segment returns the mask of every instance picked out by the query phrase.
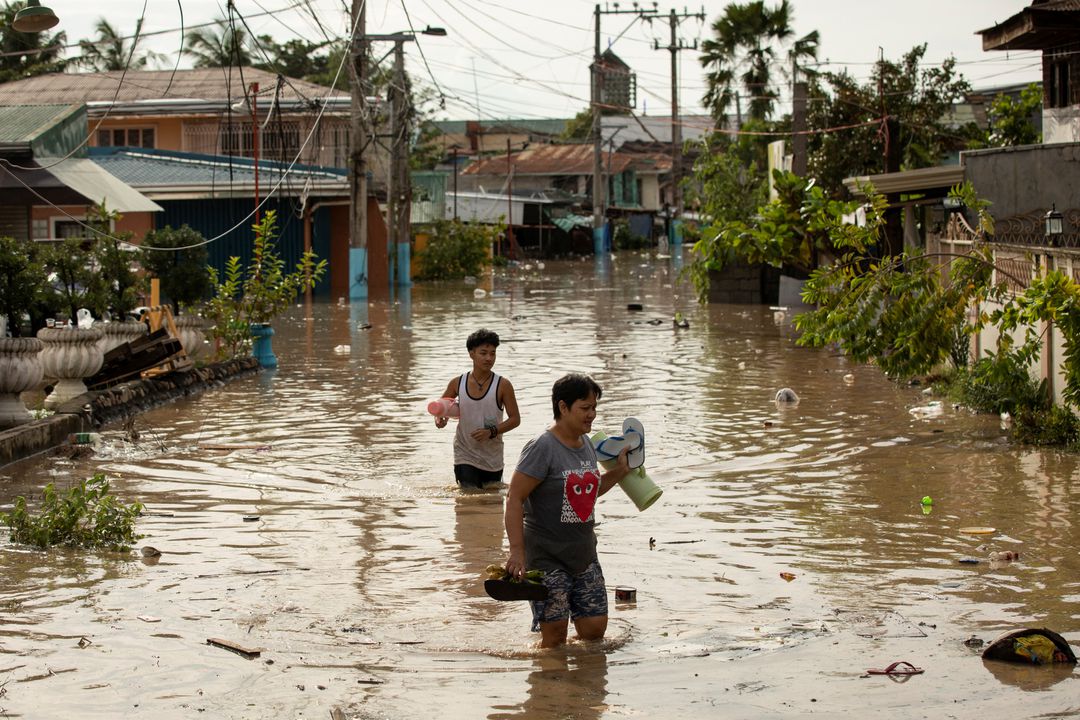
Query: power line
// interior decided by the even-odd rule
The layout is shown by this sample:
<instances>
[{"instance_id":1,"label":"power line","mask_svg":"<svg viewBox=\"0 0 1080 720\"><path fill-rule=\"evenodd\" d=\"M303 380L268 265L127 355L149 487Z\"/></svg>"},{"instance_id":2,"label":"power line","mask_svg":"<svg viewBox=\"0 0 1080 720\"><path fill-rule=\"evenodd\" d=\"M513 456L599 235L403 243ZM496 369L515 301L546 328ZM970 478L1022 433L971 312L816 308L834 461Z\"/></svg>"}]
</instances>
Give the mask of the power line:
<instances>
[{"instance_id":1,"label":"power line","mask_svg":"<svg viewBox=\"0 0 1080 720\"><path fill-rule=\"evenodd\" d=\"M152 246L139 246L101 231L82 220L71 215L60 206L47 199L36 190L28 185L15 173L8 169L8 167L30 171L44 169L43 167L25 168L14 164L4 158L0 158L0 168L5 171L45 205L59 212L74 222L102 238L114 240L126 246L135 248L144 247L153 250L173 251L190 249L205 246L224 238L247 223L279 190L282 184L286 182L321 124L322 118L330 104L324 98L319 111L307 135L290 162L274 185L256 207L233 226L216 236L188 246L164 248L156 248ZM327 99L335 86L348 57L348 53L344 53L336 71L331 86L328 90ZM357 28L354 22L349 36L355 36Z\"/></svg>"}]
</instances>

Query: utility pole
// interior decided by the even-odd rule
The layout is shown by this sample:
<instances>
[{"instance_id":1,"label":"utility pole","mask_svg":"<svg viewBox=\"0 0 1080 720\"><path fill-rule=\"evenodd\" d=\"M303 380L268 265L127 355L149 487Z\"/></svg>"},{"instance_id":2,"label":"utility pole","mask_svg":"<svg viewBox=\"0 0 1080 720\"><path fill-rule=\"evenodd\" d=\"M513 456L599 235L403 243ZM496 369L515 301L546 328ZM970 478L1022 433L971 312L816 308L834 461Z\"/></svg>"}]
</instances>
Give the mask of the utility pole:
<instances>
[{"instance_id":1,"label":"utility pole","mask_svg":"<svg viewBox=\"0 0 1080 720\"><path fill-rule=\"evenodd\" d=\"M513 175L511 145L511 141L508 136L506 142L507 176L507 251L512 257L515 254L513 250L515 246L515 241L513 231L513 197L512 193L513 183Z\"/></svg>"},{"instance_id":2,"label":"utility pole","mask_svg":"<svg viewBox=\"0 0 1080 720\"><path fill-rule=\"evenodd\" d=\"M391 257L403 260L401 246L410 242L409 218L411 195L411 185L408 168L410 132L409 123L411 99L407 91L404 64L404 42L416 42L417 32L363 35L364 41L370 43L381 41L394 42L394 64L393 79L387 92L390 128L391 152L387 196L387 242L368 246L367 258L369 269L368 275L371 295L381 299L389 299ZM398 284L410 284L404 262L397 262ZM444 29L428 26L420 34L444 37L447 33Z\"/></svg>"},{"instance_id":3,"label":"utility pole","mask_svg":"<svg viewBox=\"0 0 1080 720\"><path fill-rule=\"evenodd\" d=\"M699 13L677 13L675 9L671 9L668 17L670 28L670 44L665 48L661 48L658 41L654 41L654 50L665 49L671 52L671 86L672 158L673 208L677 217L683 213L682 191L680 186L682 175L682 144L681 123L679 117L678 86L678 51L688 49L697 49L698 44L696 37L692 45L688 45L676 35L680 19L697 18L701 23L705 21L704 9Z\"/></svg>"},{"instance_id":4,"label":"utility pole","mask_svg":"<svg viewBox=\"0 0 1080 720\"><path fill-rule=\"evenodd\" d=\"M349 279L348 294L350 299L366 298L368 293L367 222L367 171L364 153L368 138L366 118L366 0L352 0L351 13L351 25L353 29L350 64L351 116L349 143L350 205Z\"/></svg>"},{"instance_id":5,"label":"utility pole","mask_svg":"<svg viewBox=\"0 0 1080 720\"><path fill-rule=\"evenodd\" d=\"M453 191L454 195L453 208L453 216L454 220L459 220L458 209L458 153L459 149L457 145L455 144L452 149L453 155Z\"/></svg>"},{"instance_id":6,"label":"utility pole","mask_svg":"<svg viewBox=\"0 0 1080 720\"><path fill-rule=\"evenodd\" d=\"M594 233L594 248L600 246L596 237L605 224L605 210L603 202L606 192L606 184L603 170L602 149L603 145L601 111L603 107L604 81L604 70L601 54L601 39L600 24L602 15L637 15L639 19L650 20L660 16L655 10L656 2L653 3L654 10L649 11L639 8L635 2L632 10L620 10L616 2L613 9L602 9L598 3L594 8L594 56L591 69L590 108L592 121L591 130L591 138L593 146L593 169L592 186Z\"/></svg>"},{"instance_id":7,"label":"utility pole","mask_svg":"<svg viewBox=\"0 0 1080 720\"><path fill-rule=\"evenodd\" d=\"M792 65L793 110L792 115L792 173L800 177L806 177L808 166L806 128L807 130L807 83L798 81L798 69L797 60L793 57Z\"/></svg>"},{"instance_id":8,"label":"utility pole","mask_svg":"<svg viewBox=\"0 0 1080 720\"><path fill-rule=\"evenodd\" d=\"M601 74L600 24L601 12L600 5L596 4L594 10L594 55L591 71L591 95L590 100L591 124L591 137L593 145L593 170L592 183L594 246L596 245L596 234L604 225L604 211L600 201L603 191L602 162L602 147L600 105L602 73Z\"/></svg>"},{"instance_id":9,"label":"utility pole","mask_svg":"<svg viewBox=\"0 0 1080 720\"><path fill-rule=\"evenodd\" d=\"M410 243L411 182L409 182L408 159L409 155L408 142L411 132L409 121L409 100L405 91L404 52L403 47L405 40L414 40L414 36L403 36L394 40L394 79L388 91L390 109L391 165L387 201L388 231L388 257L397 270L396 285L408 284L408 278L400 276L405 272L404 263L399 262L401 245Z\"/></svg>"},{"instance_id":10,"label":"utility pole","mask_svg":"<svg viewBox=\"0 0 1080 720\"><path fill-rule=\"evenodd\" d=\"M253 144L254 194L255 206L254 217L256 226L260 223L260 198L259 175L259 141L257 111L257 97L259 90L259 83L251 83L249 89L251 101Z\"/></svg>"}]
</instances>

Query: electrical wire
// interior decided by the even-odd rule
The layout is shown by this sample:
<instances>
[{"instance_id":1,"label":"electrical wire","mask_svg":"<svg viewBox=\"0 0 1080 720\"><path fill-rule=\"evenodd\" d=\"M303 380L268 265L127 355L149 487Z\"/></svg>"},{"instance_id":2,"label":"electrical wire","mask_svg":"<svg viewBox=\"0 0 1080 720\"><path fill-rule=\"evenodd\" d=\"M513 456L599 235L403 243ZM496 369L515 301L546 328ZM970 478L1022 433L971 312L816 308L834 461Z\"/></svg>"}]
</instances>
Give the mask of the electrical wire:
<instances>
[{"instance_id":1,"label":"electrical wire","mask_svg":"<svg viewBox=\"0 0 1080 720\"><path fill-rule=\"evenodd\" d=\"M55 50L65 50L80 47L80 41L75 43L61 44L21 51L12 51L0 52L0 57L9 56L18 56L38 54ZM177 33L177 27L154 31L141 32L136 35L116 38L116 40L127 40L137 37L146 38L159 35ZM250 15L250 17L278 14L306 4L310 0L294 0L291 4L279 9ZM187 30L194 30L218 25L221 21L216 20L189 26ZM105 41L86 41L93 45L100 44ZM183 31L182 27L178 30ZM75 57L73 61L79 58Z\"/></svg>"},{"instance_id":2,"label":"electrical wire","mask_svg":"<svg viewBox=\"0 0 1080 720\"><path fill-rule=\"evenodd\" d=\"M166 251L171 252L202 247L222 239L243 226L276 194L297 163L313 137L329 104L322 101L320 110L316 119L296 154L270 190L255 208L229 229L216 236L191 245L166 248L158 248L151 246L140 246L102 231L71 215L65 210L43 196L33 188L28 185L16 174L7 169L6 165L25 170L36 170L45 168L22 168L9 162L5 158L0 158L0 167L6 171L18 182L45 205L52 208L100 238L113 240L127 247ZM348 57L346 52L337 68L331 88L328 92L333 92L332 87L335 86ZM350 39L356 36L359 19L359 13L351 28Z\"/></svg>"},{"instance_id":3,"label":"electrical wire","mask_svg":"<svg viewBox=\"0 0 1080 720\"><path fill-rule=\"evenodd\" d=\"M28 171L41 169L46 170L59 164L72 157L84 147L97 132L101 125L108 117L115 105L131 63L140 37L139 32L142 26L149 0L144 0L141 14L136 23L137 31L132 43L118 84L112 100L105 113L83 139L79 144L74 147L65 155L49 165L33 167L24 167L5 159L5 164L17 169Z\"/></svg>"}]
</instances>

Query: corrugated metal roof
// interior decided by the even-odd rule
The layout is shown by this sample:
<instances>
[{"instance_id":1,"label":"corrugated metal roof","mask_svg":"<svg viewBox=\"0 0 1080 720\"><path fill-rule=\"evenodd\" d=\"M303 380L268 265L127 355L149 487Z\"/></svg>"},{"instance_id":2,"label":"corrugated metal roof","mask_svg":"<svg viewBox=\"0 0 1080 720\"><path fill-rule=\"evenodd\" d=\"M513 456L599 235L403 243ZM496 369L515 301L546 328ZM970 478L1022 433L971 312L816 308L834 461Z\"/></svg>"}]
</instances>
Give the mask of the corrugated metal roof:
<instances>
[{"instance_id":1,"label":"corrugated metal roof","mask_svg":"<svg viewBox=\"0 0 1080 720\"><path fill-rule=\"evenodd\" d=\"M0 106L0 144L24 143L29 144L79 110L79 105L64 104L32 105L22 105L6 107Z\"/></svg>"},{"instance_id":2,"label":"corrugated metal roof","mask_svg":"<svg viewBox=\"0 0 1080 720\"><path fill-rule=\"evenodd\" d=\"M37 161L59 180L91 201L104 203L109 209L124 212L162 212L161 207L89 159L83 158L38 158Z\"/></svg>"},{"instance_id":3,"label":"corrugated metal roof","mask_svg":"<svg viewBox=\"0 0 1080 720\"><path fill-rule=\"evenodd\" d=\"M236 100L243 96L246 84L260 83L260 96L272 97L277 81L276 74L253 68L236 69L204 68L181 70L157 70L118 72L52 73L0 84L0 105L16 105L54 103L124 102L170 99L194 99L210 101ZM291 78L282 88L281 102L300 102L326 97L329 93L334 97L348 98L350 94Z\"/></svg>"},{"instance_id":4,"label":"corrugated metal roof","mask_svg":"<svg viewBox=\"0 0 1080 720\"><path fill-rule=\"evenodd\" d=\"M474 162L461 173L464 175L507 175L508 169L512 166L515 175L591 175L593 170L593 146L586 144L573 144L569 145L542 145L531 147L509 156L495 156ZM605 172L618 173L626 170L632 161L629 157L618 153L611 154L604 152L602 156Z\"/></svg>"},{"instance_id":5,"label":"corrugated metal roof","mask_svg":"<svg viewBox=\"0 0 1080 720\"><path fill-rule=\"evenodd\" d=\"M253 161L234 157L231 165L227 158L169 151L116 148L92 148L90 154L92 160L107 171L129 185L153 194L152 190L168 192L170 188L179 188L227 191L230 186L253 186L255 178ZM315 168L297 165L289 172L288 167L279 163L260 161L259 166L259 186L268 189L280 183L279 191L287 197L300 194L308 180L320 187L337 189L348 188L348 172L325 168Z\"/></svg>"}]
</instances>

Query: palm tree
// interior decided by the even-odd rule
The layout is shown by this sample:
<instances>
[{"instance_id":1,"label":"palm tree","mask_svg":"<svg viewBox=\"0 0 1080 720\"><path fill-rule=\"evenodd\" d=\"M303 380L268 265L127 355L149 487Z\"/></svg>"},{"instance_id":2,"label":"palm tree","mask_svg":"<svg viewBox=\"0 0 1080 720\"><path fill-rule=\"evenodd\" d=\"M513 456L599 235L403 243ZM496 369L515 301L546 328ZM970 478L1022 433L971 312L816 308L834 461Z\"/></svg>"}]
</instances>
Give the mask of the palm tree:
<instances>
[{"instance_id":1,"label":"palm tree","mask_svg":"<svg viewBox=\"0 0 1080 720\"><path fill-rule=\"evenodd\" d=\"M249 50L247 33L243 29L232 26L228 21L221 19L214 24L220 32L215 32L214 27L201 28L189 32L185 37L184 53L194 58L194 68L225 67L236 65L246 66L251 64L252 58Z\"/></svg>"},{"instance_id":2,"label":"palm tree","mask_svg":"<svg viewBox=\"0 0 1080 720\"><path fill-rule=\"evenodd\" d=\"M66 34L61 32L50 34L44 32L36 33L25 33L14 30L12 26L16 13L26 6L26 2L5 2L0 9L0 83L12 81L31 76L63 71L66 63L61 57L66 41Z\"/></svg>"},{"instance_id":3,"label":"palm tree","mask_svg":"<svg viewBox=\"0 0 1080 720\"><path fill-rule=\"evenodd\" d=\"M133 47L128 45L125 38L102 16L94 27L97 33L97 40L79 40L82 56L74 62L97 72L120 71L126 69L145 69L151 62L156 63L166 59L166 55L148 50L142 53L135 53ZM137 23L134 35L138 38L142 23L141 17Z\"/></svg>"},{"instance_id":4,"label":"palm tree","mask_svg":"<svg viewBox=\"0 0 1080 720\"><path fill-rule=\"evenodd\" d=\"M745 91L750 97L749 118L766 120L773 112L778 94L773 75L773 67L781 57L786 61L782 74L787 75L787 65L816 57L820 34L815 30L793 41L792 11L788 0L783 0L773 9L766 7L764 0L742 3L730 3L712 25L714 37L703 41L700 62L706 69L707 91L702 101L710 110L717 122L721 122L733 99L736 105L739 125L743 124L739 92Z\"/></svg>"}]
</instances>

